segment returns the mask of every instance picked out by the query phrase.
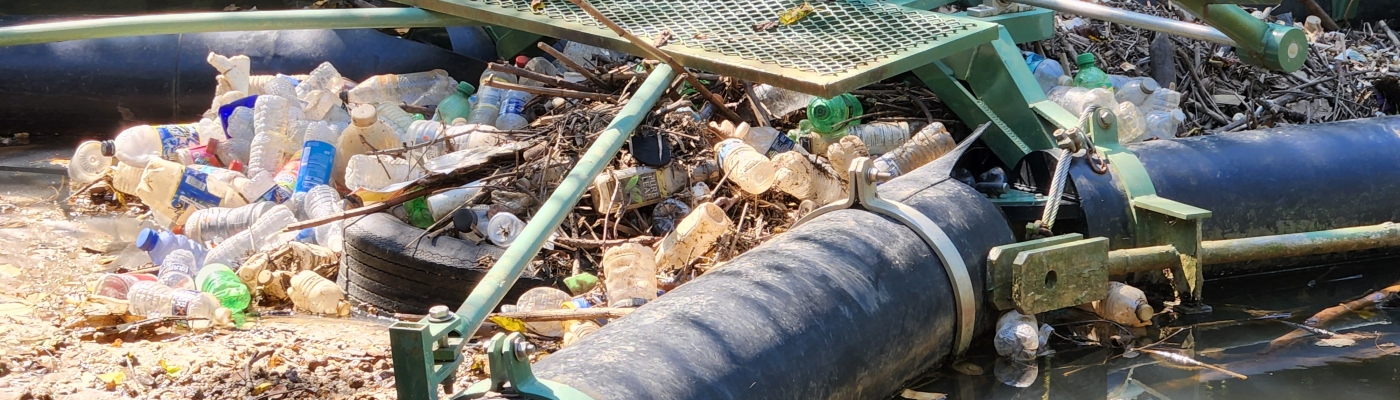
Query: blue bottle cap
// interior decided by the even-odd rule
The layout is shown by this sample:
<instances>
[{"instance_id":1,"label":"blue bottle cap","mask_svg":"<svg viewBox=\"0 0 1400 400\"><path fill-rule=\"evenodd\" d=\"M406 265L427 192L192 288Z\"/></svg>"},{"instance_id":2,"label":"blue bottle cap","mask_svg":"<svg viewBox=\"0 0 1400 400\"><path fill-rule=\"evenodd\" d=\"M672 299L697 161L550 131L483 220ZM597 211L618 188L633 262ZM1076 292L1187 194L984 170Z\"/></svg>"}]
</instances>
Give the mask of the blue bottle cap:
<instances>
[{"instance_id":1,"label":"blue bottle cap","mask_svg":"<svg viewBox=\"0 0 1400 400\"><path fill-rule=\"evenodd\" d=\"M139 234L136 243L138 248L144 251L150 251L155 248L159 240L159 236L158 232L149 228L144 228Z\"/></svg>"}]
</instances>

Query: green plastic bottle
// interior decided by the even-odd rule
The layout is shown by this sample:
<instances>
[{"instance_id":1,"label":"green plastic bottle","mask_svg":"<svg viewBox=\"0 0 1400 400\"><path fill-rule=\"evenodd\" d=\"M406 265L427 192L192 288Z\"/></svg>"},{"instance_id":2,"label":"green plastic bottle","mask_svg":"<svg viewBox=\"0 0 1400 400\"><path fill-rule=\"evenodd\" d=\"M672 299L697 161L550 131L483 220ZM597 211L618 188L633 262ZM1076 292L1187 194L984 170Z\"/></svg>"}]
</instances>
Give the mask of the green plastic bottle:
<instances>
[{"instance_id":1,"label":"green plastic bottle","mask_svg":"<svg viewBox=\"0 0 1400 400\"><path fill-rule=\"evenodd\" d=\"M195 281L197 286L201 292L209 293L219 300L220 304L231 311L234 323L241 326L244 320L244 313L251 301L251 296L248 288L231 268L223 264L213 263L200 268Z\"/></svg>"},{"instance_id":2,"label":"green plastic bottle","mask_svg":"<svg viewBox=\"0 0 1400 400\"><path fill-rule=\"evenodd\" d=\"M810 123L813 131L825 135L839 133L845 126L857 124L861 121L852 118L863 115L863 106L853 95L846 93L830 99L815 98L809 103L807 119Z\"/></svg>"},{"instance_id":3,"label":"green plastic bottle","mask_svg":"<svg viewBox=\"0 0 1400 400\"><path fill-rule=\"evenodd\" d=\"M1094 54L1086 52L1081 54L1076 57L1076 62L1079 68L1078 72L1075 76L1073 82L1075 86L1092 89L1097 88L1105 88L1111 91L1113 88L1109 75L1095 65L1096 60Z\"/></svg>"},{"instance_id":4,"label":"green plastic bottle","mask_svg":"<svg viewBox=\"0 0 1400 400\"><path fill-rule=\"evenodd\" d=\"M457 90L442 100L437 107L434 119L446 125L450 125L455 118L467 118L472 107L471 97L475 91L475 87L471 83L463 81L458 83Z\"/></svg>"}]
</instances>

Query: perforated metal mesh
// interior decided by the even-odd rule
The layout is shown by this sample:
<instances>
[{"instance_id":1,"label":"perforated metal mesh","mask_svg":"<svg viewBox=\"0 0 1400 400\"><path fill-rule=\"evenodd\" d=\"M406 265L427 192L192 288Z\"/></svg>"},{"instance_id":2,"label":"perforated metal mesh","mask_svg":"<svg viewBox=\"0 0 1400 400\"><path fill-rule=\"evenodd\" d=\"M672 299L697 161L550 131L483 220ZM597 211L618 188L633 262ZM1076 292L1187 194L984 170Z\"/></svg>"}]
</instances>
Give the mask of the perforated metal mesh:
<instances>
[{"instance_id":1,"label":"perforated metal mesh","mask_svg":"<svg viewBox=\"0 0 1400 400\"><path fill-rule=\"evenodd\" d=\"M796 23L756 33L752 27L756 24L778 20L780 14L803 4L801 0L589 0L606 17L638 36L654 37L669 29L673 36L670 46L679 45L823 75L838 74L895 55L901 51L949 37L972 27L969 22L871 0L810 0L815 12ZM538 12L551 18L607 29L568 0L543 0L544 9ZM467 0L530 13L530 0Z\"/></svg>"}]
</instances>

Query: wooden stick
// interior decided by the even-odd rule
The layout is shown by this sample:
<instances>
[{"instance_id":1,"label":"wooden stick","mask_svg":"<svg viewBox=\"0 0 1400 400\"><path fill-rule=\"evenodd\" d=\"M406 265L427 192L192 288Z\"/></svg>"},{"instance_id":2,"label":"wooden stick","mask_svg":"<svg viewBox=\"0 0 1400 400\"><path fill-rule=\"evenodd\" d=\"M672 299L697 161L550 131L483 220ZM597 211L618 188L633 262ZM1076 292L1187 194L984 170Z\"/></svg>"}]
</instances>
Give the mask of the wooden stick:
<instances>
[{"instance_id":1,"label":"wooden stick","mask_svg":"<svg viewBox=\"0 0 1400 400\"><path fill-rule=\"evenodd\" d=\"M666 63L685 78L690 85L705 99L716 106L726 119L738 121L742 120L734 111L727 108L723 99L711 92L694 76L688 73L684 66L675 61L671 56L627 31L603 15L585 0L568 0L616 33L654 57Z\"/></svg>"},{"instance_id":2,"label":"wooden stick","mask_svg":"<svg viewBox=\"0 0 1400 400\"><path fill-rule=\"evenodd\" d=\"M571 90L529 86L515 84L491 80L484 83L483 86L489 86L502 89L513 90L539 95L586 99L600 101L617 101L619 96L608 94L598 93L582 92Z\"/></svg>"},{"instance_id":3,"label":"wooden stick","mask_svg":"<svg viewBox=\"0 0 1400 400\"><path fill-rule=\"evenodd\" d=\"M640 244L645 246L649 246L659 241L662 238L654 236L645 236L622 239L600 240L596 240L577 238L572 238L560 235L554 239L556 243L572 247L583 249L593 249L605 247L614 246L630 243Z\"/></svg>"},{"instance_id":4,"label":"wooden stick","mask_svg":"<svg viewBox=\"0 0 1400 400\"><path fill-rule=\"evenodd\" d=\"M424 196L431 191L427 189L420 189L396 196L382 202L338 213L320 218L313 219L292 224L283 229L281 232L291 232L318 226L335 221L354 217L367 215L382 211L396 205L401 204L413 199Z\"/></svg>"},{"instance_id":5,"label":"wooden stick","mask_svg":"<svg viewBox=\"0 0 1400 400\"><path fill-rule=\"evenodd\" d=\"M508 73L523 78L534 80L567 89L588 92L597 92L594 88L565 80L558 77L540 74L532 71L513 66L495 63L490 63L487 68L494 71Z\"/></svg>"},{"instance_id":6,"label":"wooden stick","mask_svg":"<svg viewBox=\"0 0 1400 400\"><path fill-rule=\"evenodd\" d=\"M1337 305L1323 310L1317 313L1305 321L1309 325L1319 327L1336 318L1345 314L1353 311L1372 307L1382 302L1389 297L1400 292L1400 284L1390 286L1367 295L1359 299Z\"/></svg>"},{"instance_id":7,"label":"wooden stick","mask_svg":"<svg viewBox=\"0 0 1400 400\"><path fill-rule=\"evenodd\" d=\"M1400 49L1400 38L1398 38L1395 32L1382 20L1379 24L1383 29L1387 36L1396 47L1398 49Z\"/></svg>"},{"instance_id":8,"label":"wooden stick","mask_svg":"<svg viewBox=\"0 0 1400 400\"><path fill-rule=\"evenodd\" d=\"M769 121L773 118L764 105L759 102L757 97L750 82L741 82L745 90L745 94L748 98L750 106L758 119L759 126L766 127L770 126Z\"/></svg>"},{"instance_id":9,"label":"wooden stick","mask_svg":"<svg viewBox=\"0 0 1400 400\"><path fill-rule=\"evenodd\" d=\"M564 64L582 75L586 78L603 88L611 88L611 86L602 80L595 74L575 61L542 42L536 44L538 48L554 57Z\"/></svg>"},{"instance_id":10,"label":"wooden stick","mask_svg":"<svg viewBox=\"0 0 1400 400\"><path fill-rule=\"evenodd\" d=\"M572 320L590 320L604 318L613 319L625 316L633 312L636 308L591 307L579 309L556 309L502 313L494 313L489 316L498 316L520 320L524 322L561 321Z\"/></svg>"}]
</instances>

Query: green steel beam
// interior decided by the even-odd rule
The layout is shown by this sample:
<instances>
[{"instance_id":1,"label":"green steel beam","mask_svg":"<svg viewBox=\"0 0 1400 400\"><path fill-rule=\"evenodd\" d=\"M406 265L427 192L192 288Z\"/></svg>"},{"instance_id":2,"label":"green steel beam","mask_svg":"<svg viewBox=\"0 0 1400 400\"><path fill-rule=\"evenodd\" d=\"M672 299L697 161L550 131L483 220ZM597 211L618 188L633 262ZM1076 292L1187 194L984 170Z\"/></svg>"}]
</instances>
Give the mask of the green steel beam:
<instances>
[{"instance_id":1,"label":"green steel beam","mask_svg":"<svg viewBox=\"0 0 1400 400\"><path fill-rule=\"evenodd\" d=\"M1048 9L1039 8L1028 11L1010 13L987 17L976 17L968 16L966 12L960 12L951 14L955 16L999 24L1008 31L1014 43L1020 44L1050 39L1055 35L1054 17L1055 11Z\"/></svg>"},{"instance_id":2,"label":"green steel beam","mask_svg":"<svg viewBox=\"0 0 1400 400\"><path fill-rule=\"evenodd\" d=\"M1275 70L1290 72L1299 70L1306 60L1309 50L1306 36L1299 28L1267 23L1256 18L1238 6L1223 4L1208 4L1208 0L1172 0L1186 10L1220 31L1239 44L1236 52L1244 62Z\"/></svg>"},{"instance_id":3,"label":"green steel beam","mask_svg":"<svg viewBox=\"0 0 1400 400\"><path fill-rule=\"evenodd\" d=\"M537 34L498 26L487 26L486 29L492 36L497 50L498 57L505 60L509 63L518 55L535 55L542 52L536 48L536 43L545 37Z\"/></svg>"},{"instance_id":4,"label":"green steel beam","mask_svg":"<svg viewBox=\"0 0 1400 400\"><path fill-rule=\"evenodd\" d=\"M481 24L471 20L416 8L367 8L361 9L293 10L271 11L186 13L103 18L19 25L0 28L0 47L88 39L131 36L210 32L305 29L333 29L461 26Z\"/></svg>"}]
</instances>

